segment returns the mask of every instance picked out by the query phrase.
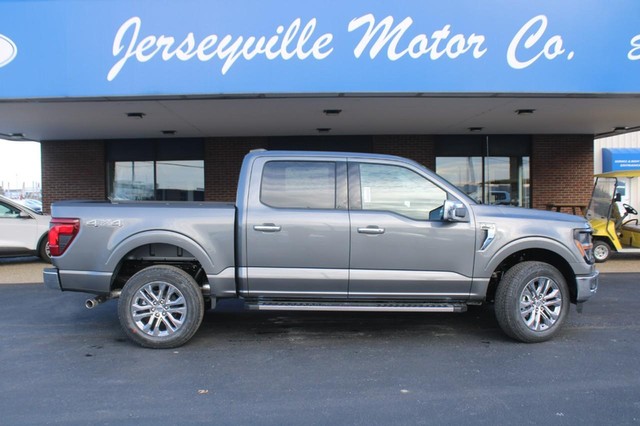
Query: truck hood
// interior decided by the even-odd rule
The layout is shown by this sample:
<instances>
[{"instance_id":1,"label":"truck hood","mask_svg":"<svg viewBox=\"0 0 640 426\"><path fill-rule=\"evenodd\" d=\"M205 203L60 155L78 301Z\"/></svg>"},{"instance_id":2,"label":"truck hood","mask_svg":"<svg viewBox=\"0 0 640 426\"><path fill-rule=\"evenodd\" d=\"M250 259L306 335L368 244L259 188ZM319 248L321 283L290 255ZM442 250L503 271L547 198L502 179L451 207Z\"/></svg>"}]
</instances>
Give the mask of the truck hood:
<instances>
[{"instance_id":1,"label":"truck hood","mask_svg":"<svg viewBox=\"0 0 640 426\"><path fill-rule=\"evenodd\" d=\"M572 215L564 213L516 207L487 205L473 205L472 208L476 216L476 220L496 220L501 218L506 219L520 219L532 221L543 221L564 222L578 226L587 226L587 221L581 216Z\"/></svg>"}]
</instances>

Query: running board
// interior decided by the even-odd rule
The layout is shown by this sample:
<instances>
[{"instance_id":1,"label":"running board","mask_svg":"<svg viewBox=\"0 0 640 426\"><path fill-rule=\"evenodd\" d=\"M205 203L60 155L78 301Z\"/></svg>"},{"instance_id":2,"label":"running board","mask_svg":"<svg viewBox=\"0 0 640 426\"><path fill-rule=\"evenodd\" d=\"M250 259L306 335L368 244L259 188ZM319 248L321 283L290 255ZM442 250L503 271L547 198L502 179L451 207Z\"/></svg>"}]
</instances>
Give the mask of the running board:
<instances>
[{"instance_id":1,"label":"running board","mask_svg":"<svg viewBox=\"0 0 640 426\"><path fill-rule=\"evenodd\" d=\"M359 311L364 312L465 312L467 309L467 305L463 303L418 303L402 302L382 303L360 302L289 302L267 301L252 301L246 303L246 307L251 310L278 311L344 311L355 312Z\"/></svg>"}]
</instances>

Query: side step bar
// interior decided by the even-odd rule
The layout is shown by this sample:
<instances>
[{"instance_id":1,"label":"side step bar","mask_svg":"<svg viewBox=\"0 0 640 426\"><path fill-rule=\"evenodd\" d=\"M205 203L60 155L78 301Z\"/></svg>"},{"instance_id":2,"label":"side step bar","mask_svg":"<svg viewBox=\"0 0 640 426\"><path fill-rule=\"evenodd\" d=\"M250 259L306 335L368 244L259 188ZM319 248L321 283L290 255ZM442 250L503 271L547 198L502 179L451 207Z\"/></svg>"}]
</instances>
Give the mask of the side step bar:
<instances>
[{"instance_id":1,"label":"side step bar","mask_svg":"<svg viewBox=\"0 0 640 426\"><path fill-rule=\"evenodd\" d=\"M278 311L322 311L371 312L465 312L467 309L467 305L463 303L428 303L394 302L381 303L369 302L290 302L268 301L246 301L246 307L251 310Z\"/></svg>"}]
</instances>

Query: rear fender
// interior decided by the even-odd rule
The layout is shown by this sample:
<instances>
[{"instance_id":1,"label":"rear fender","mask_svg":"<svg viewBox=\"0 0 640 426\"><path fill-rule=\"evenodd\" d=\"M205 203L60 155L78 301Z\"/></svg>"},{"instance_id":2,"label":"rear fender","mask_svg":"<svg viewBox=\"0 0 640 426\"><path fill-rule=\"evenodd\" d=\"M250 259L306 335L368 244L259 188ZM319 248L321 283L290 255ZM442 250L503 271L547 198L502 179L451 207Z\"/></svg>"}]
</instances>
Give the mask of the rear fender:
<instances>
[{"instance_id":1,"label":"rear fender","mask_svg":"<svg viewBox=\"0 0 640 426\"><path fill-rule=\"evenodd\" d=\"M132 251L142 246L150 244L165 244L177 246L189 252L196 258L207 274L217 274L216 266L211 258L203 247L190 238L178 233L169 231L148 231L133 235L120 242L117 246L111 253L106 263L106 270L114 271L125 256Z\"/></svg>"}]
</instances>

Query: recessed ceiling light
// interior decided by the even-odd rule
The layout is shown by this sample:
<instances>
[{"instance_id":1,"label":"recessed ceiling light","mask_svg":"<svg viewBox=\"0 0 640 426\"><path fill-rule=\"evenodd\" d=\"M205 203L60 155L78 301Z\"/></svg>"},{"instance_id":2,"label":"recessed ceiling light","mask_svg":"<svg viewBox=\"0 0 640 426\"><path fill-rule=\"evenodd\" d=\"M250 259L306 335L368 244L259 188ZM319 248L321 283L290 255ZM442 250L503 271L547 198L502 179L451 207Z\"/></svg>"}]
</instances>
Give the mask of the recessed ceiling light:
<instances>
[{"instance_id":1,"label":"recessed ceiling light","mask_svg":"<svg viewBox=\"0 0 640 426\"><path fill-rule=\"evenodd\" d=\"M533 114L536 110L534 109L519 109L515 110L515 112L517 115L529 115Z\"/></svg>"},{"instance_id":2,"label":"recessed ceiling light","mask_svg":"<svg viewBox=\"0 0 640 426\"><path fill-rule=\"evenodd\" d=\"M25 137L24 133L10 133L8 136L11 138L17 139L21 139Z\"/></svg>"},{"instance_id":3,"label":"recessed ceiling light","mask_svg":"<svg viewBox=\"0 0 640 426\"><path fill-rule=\"evenodd\" d=\"M165 135L174 135L178 132L175 130L162 130L161 133Z\"/></svg>"},{"instance_id":4,"label":"recessed ceiling light","mask_svg":"<svg viewBox=\"0 0 640 426\"><path fill-rule=\"evenodd\" d=\"M483 130L485 128L481 127L470 127L467 129L471 132L479 132Z\"/></svg>"},{"instance_id":5,"label":"recessed ceiling light","mask_svg":"<svg viewBox=\"0 0 640 426\"><path fill-rule=\"evenodd\" d=\"M618 132L625 131L629 129L629 127L625 126L615 126L613 130L614 132Z\"/></svg>"},{"instance_id":6,"label":"recessed ceiling light","mask_svg":"<svg viewBox=\"0 0 640 426\"><path fill-rule=\"evenodd\" d=\"M331 130L331 128L317 128L318 133L329 133Z\"/></svg>"},{"instance_id":7,"label":"recessed ceiling light","mask_svg":"<svg viewBox=\"0 0 640 426\"><path fill-rule=\"evenodd\" d=\"M322 111L324 112L323 113L328 116L335 116L339 115L342 111L341 109L326 109Z\"/></svg>"},{"instance_id":8,"label":"recessed ceiling light","mask_svg":"<svg viewBox=\"0 0 640 426\"><path fill-rule=\"evenodd\" d=\"M129 112L125 114L128 118L137 119L142 119L144 118L146 114L141 112Z\"/></svg>"}]
</instances>

